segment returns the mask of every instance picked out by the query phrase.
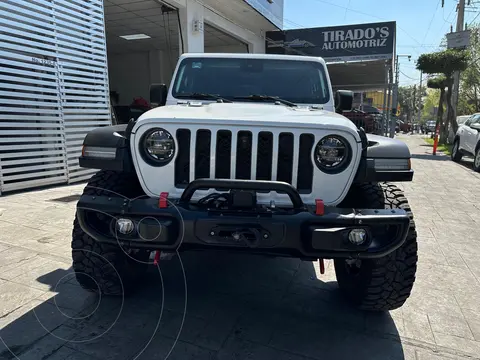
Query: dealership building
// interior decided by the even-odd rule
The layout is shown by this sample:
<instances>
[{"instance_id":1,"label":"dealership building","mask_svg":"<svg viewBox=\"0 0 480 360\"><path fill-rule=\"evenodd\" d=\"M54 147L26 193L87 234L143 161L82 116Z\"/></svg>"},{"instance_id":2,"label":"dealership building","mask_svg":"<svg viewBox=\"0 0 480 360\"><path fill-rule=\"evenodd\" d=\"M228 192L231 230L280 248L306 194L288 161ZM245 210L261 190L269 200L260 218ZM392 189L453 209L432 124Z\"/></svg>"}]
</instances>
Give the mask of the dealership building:
<instances>
[{"instance_id":1,"label":"dealership building","mask_svg":"<svg viewBox=\"0 0 480 360\"><path fill-rule=\"evenodd\" d=\"M361 91L385 89L392 71L395 37L395 23L362 24L341 27L283 30L283 0L18 0L1 0L0 8L0 194L52 184L66 184L87 180L92 174L92 170L80 168L78 160L86 133L97 127L109 125L119 109L129 106L137 98L149 100L150 84L170 83L178 57L187 52L256 53L272 53L321 56L326 59L334 88Z\"/></svg>"},{"instance_id":2,"label":"dealership building","mask_svg":"<svg viewBox=\"0 0 480 360\"><path fill-rule=\"evenodd\" d=\"M281 29L283 20L283 0L108 0L1 0L0 8L0 193L46 185L71 183L84 180L91 176L92 170L79 168L78 159L85 134L96 127L111 124L111 93L117 105L130 105L134 98L149 99L150 84L170 82L179 55L185 52L210 52L265 53L265 32Z\"/></svg>"}]
</instances>

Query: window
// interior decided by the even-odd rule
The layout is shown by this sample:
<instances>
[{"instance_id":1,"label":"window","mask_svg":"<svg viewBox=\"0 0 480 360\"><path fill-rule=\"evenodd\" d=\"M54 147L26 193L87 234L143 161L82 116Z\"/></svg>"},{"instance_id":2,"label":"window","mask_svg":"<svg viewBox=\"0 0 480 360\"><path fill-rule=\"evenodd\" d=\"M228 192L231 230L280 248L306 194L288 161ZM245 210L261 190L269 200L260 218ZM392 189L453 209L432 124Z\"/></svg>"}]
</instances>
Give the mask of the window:
<instances>
[{"instance_id":1,"label":"window","mask_svg":"<svg viewBox=\"0 0 480 360\"><path fill-rule=\"evenodd\" d=\"M269 59L233 58L203 58L187 58L182 61L174 83L172 95L175 97L179 95L193 93L205 93L214 94L233 101L237 96L259 95L276 96L295 103L304 104L326 104L330 99L330 93L323 65L313 61L304 61Z\"/></svg>"},{"instance_id":2,"label":"window","mask_svg":"<svg viewBox=\"0 0 480 360\"><path fill-rule=\"evenodd\" d=\"M465 122L464 125L469 126L470 126L470 125L472 122L474 118L474 116L469 117Z\"/></svg>"}]
</instances>

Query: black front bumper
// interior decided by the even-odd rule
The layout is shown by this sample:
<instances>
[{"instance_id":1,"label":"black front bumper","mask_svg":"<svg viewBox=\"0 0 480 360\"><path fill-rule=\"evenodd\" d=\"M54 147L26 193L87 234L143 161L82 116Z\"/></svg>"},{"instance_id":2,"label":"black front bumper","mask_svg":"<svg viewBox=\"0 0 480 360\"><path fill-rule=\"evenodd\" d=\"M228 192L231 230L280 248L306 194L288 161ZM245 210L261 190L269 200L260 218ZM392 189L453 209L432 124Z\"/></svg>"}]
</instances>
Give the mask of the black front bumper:
<instances>
[{"instance_id":1,"label":"black front bumper","mask_svg":"<svg viewBox=\"0 0 480 360\"><path fill-rule=\"evenodd\" d=\"M328 258L345 257L368 258L381 257L395 250L404 243L409 228L410 220L406 212L400 209L360 209L325 207L322 215L316 214L315 207L304 205L298 192L289 184L277 182L214 180L196 180L188 185L180 199L170 199L166 208L160 208L158 198L140 198L132 200L115 196L99 196L83 195L77 205L77 218L82 229L93 238L100 242L115 244L128 248L170 251L213 249L242 251L269 255L308 258ZM293 207L288 209L229 210L205 209L189 201L196 190L209 188L224 189L269 190L287 193L292 201ZM130 235L120 235L115 229L115 221L119 218L129 218L135 223L135 229ZM353 229L365 229L367 233L367 241L360 245L354 245L349 240L349 232Z\"/></svg>"}]
</instances>

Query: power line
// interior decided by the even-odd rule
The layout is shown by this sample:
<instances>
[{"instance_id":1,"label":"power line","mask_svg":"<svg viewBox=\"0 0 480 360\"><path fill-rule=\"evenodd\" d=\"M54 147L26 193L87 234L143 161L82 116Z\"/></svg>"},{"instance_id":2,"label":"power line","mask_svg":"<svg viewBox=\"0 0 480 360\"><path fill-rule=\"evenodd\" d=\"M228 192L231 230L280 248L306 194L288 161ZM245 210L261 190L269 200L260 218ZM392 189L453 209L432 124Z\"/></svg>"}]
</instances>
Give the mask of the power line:
<instances>
[{"instance_id":1,"label":"power line","mask_svg":"<svg viewBox=\"0 0 480 360\"><path fill-rule=\"evenodd\" d=\"M480 11L471 21L469 25L472 25L476 19L480 16Z\"/></svg>"},{"instance_id":2,"label":"power line","mask_svg":"<svg viewBox=\"0 0 480 360\"><path fill-rule=\"evenodd\" d=\"M412 80L418 81L417 80L419 79L416 79L412 78L404 73L400 70L399 71L400 73L406 77Z\"/></svg>"},{"instance_id":3,"label":"power line","mask_svg":"<svg viewBox=\"0 0 480 360\"><path fill-rule=\"evenodd\" d=\"M344 21L346 20L347 14L348 11L351 3L351 0L349 0L347 7L345 10Z\"/></svg>"},{"instance_id":4,"label":"power line","mask_svg":"<svg viewBox=\"0 0 480 360\"><path fill-rule=\"evenodd\" d=\"M429 25L422 41L422 45L424 43L426 39L432 25L432 24L442 0L439 0L437 7L430 21Z\"/></svg>"}]
</instances>

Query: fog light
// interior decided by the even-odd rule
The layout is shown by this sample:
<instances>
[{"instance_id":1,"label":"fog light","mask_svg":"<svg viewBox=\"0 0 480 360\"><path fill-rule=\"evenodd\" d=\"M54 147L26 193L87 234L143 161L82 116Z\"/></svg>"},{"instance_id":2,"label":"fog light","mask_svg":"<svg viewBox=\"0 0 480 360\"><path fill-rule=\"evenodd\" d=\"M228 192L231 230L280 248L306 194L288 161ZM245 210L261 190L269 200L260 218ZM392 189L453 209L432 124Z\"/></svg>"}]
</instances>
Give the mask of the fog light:
<instances>
[{"instance_id":1,"label":"fog light","mask_svg":"<svg viewBox=\"0 0 480 360\"><path fill-rule=\"evenodd\" d=\"M348 236L348 238L351 243L355 245L361 245L366 242L367 238L367 234L366 230L362 229L355 229L351 230Z\"/></svg>"},{"instance_id":2,"label":"fog light","mask_svg":"<svg viewBox=\"0 0 480 360\"><path fill-rule=\"evenodd\" d=\"M121 218L116 220L116 230L122 234L130 234L134 229L134 224L132 220L128 219Z\"/></svg>"}]
</instances>

